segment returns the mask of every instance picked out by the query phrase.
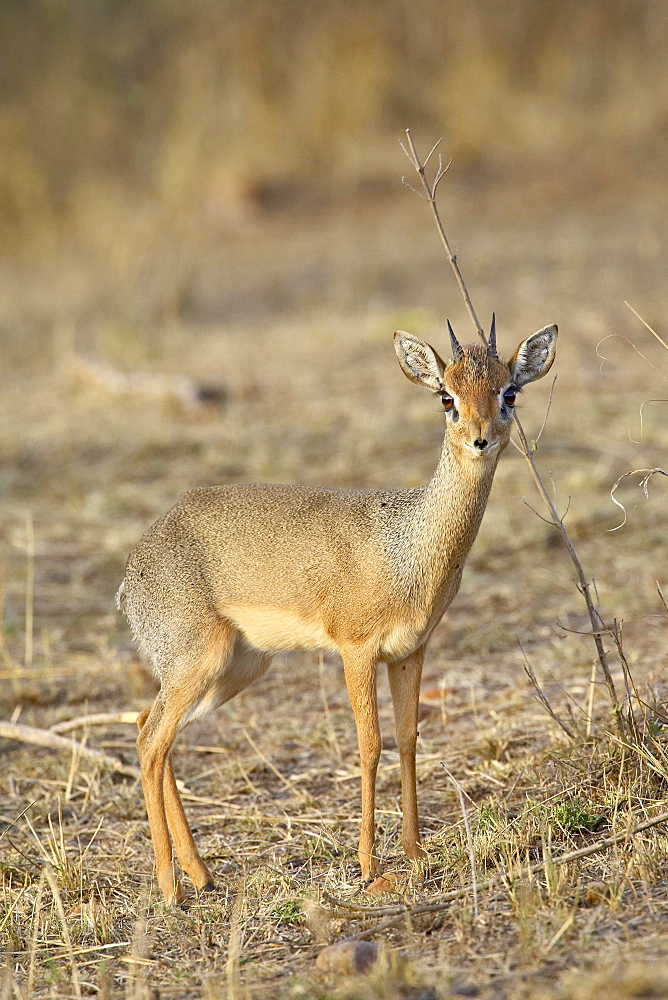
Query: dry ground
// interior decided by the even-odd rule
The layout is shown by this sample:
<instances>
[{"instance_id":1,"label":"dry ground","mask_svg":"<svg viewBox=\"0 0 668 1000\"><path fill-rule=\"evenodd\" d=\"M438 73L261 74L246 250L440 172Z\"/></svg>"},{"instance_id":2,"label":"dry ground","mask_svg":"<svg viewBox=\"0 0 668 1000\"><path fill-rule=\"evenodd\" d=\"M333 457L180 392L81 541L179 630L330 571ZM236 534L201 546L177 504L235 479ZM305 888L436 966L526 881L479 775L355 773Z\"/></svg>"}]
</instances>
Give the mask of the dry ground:
<instances>
[{"instance_id":1,"label":"dry ground","mask_svg":"<svg viewBox=\"0 0 668 1000\"><path fill-rule=\"evenodd\" d=\"M359 811L356 743L339 664L314 654L278 655L266 681L186 732L175 753L176 772L187 784L186 805L204 856L221 888L180 911L162 905L152 875L152 855L139 783L77 756L0 741L0 926L7 950L0 996L207 997L396 997L567 998L668 996L668 837L662 824L575 863L529 875L527 867L619 831L666 809L667 618L655 582L668 594L666 482L656 478L646 502L635 485L621 488L630 513L623 529L609 492L617 477L634 468L666 465L666 403L642 403L665 395L666 354L622 304L626 297L665 337L665 188L614 198L589 186L577 203L499 178L466 184L452 176L443 209L479 314L496 310L503 352L546 322L559 322L561 336L552 409L537 452L586 567L594 575L604 617L623 619L626 651L640 695L650 706L644 748L621 745L601 677L590 687L593 650L572 569L554 530L530 510L537 502L525 463L511 447L501 462L485 522L467 565L460 594L434 637L427 660L418 769L428 871L409 870L398 854L399 785L387 686L380 676L384 749L379 774L379 838L385 865L408 873L403 899L413 906L474 880L458 798L441 762L466 791L478 881L500 871L506 880L479 892L477 916L471 892L436 913L409 918L378 936L404 958L357 981L315 970L321 944L372 928L386 918L372 909L398 900L360 892L355 849ZM127 552L150 522L191 485L251 480L297 481L336 486L409 486L425 482L436 460L443 420L431 399L403 378L394 359L390 334L401 325L445 348L444 315L468 338L466 317L422 203L405 191L351 205L248 215L229 236L203 248L174 309L133 324L95 299L105 274L81 275L74 260L3 281L8 342L2 381L0 425L4 601L1 718L41 728L93 712L143 709L156 687L112 604ZM112 394L75 362L90 355L118 368L220 382L226 399L192 412L168 398ZM86 744L136 764L133 727L117 723L85 730ZM547 381L526 391L520 412L530 437L539 432L550 387ZM571 741L537 702L522 668L526 654L557 714L579 735ZM325 893L361 907L349 909L326 902Z\"/></svg>"}]
</instances>

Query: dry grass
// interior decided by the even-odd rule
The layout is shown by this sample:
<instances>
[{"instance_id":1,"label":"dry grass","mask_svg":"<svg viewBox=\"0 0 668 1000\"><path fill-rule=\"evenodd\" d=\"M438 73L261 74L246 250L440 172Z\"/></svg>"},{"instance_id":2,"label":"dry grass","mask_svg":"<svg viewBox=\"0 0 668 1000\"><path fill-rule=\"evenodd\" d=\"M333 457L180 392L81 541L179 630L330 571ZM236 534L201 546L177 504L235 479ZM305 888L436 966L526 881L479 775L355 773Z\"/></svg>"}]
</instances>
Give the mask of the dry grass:
<instances>
[{"instance_id":1,"label":"dry grass","mask_svg":"<svg viewBox=\"0 0 668 1000\"><path fill-rule=\"evenodd\" d=\"M398 181L407 164L396 142L408 124L457 155L442 188L444 217L481 320L496 309L502 353L545 322L559 323L558 383L537 456L588 572L594 574L604 618L623 620L624 647L636 686L637 734L621 738L602 679L594 675L586 614L555 530L532 514L534 492L522 457L508 449L457 599L434 636L426 666L418 768L428 868L407 865L399 851L399 777L387 683L380 684L384 747L379 774L379 841L386 868L401 874L400 891L379 898L360 891L356 854L359 801L356 740L339 664L308 653L279 656L264 683L189 730L174 752L187 810L220 889L179 910L164 907L152 877L152 853L140 785L84 756L0 739L0 1000L56 997L326 1000L441 1000L453 996L545 1000L668 996L668 837L663 823L632 835L636 823L666 811L668 695L666 580L666 480L652 481L648 501L630 478L615 493L629 513L623 528L609 490L629 469L666 467L666 401L667 354L622 304L627 298L665 339L665 188L666 10L664 4L515 0L494 12L487 0L438 0L383 3L122 3L24 0L0 5L3 156L0 166L1 240L13 259L0 268L0 719L44 729L87 714L141 710L156 690L112 604L127 553L151 521L193 484L261 480L369 487L423 484L433 469L442 430L438 411L400 375L390 337L401 326L444 346L444 316L466 340L470 327L426 213ZM376 936L391 949L372 974L351 978L317 971L314 958L325 943L358 935ZM118 721L74 731L87 745L136 766L133 726ZM550 386L538 384L521 404L528 437L540 429ZM572 740L538 702L523 669L527 660L556 716L576 735ZM616 834L620 841L564 865L558 857ZM438 909L419 910L462 886L465 894ZM207 390L193 404L189 386Z\"/></svg>"},{"instance_id":2,"label":"dry grass","mask_svg":"<svg viewBox=\"0 0 668 1000\"><path fill-rule=\"evenodd\" d=\"M475 195L484 219L454 175L449 213L478 309L496 307L506 352L522 334L555 319L562 329L555 400L538 455L544 475L552 474L587 569L594 572L604 614L624 619L625 649L645 704L643 742L624 746L599 679L590 686L592 648L580 632L586 616L553 532L521 502L534 502L523 460L510 449L498 470L490 510L468 564L461 593L431 644L424 685L419 771L428 871L398 861L398 757L391 736L390 697L381 678L382 730L386 733L379 778L379 843L388 867L405 872L401 899L413 906L500 872L501 881L435 913L407 918L380 936L405 957L361 979L349 981L317 972L314 957L324 942L364 932L387 919L357 885L358 774L353 728L338 663L321 664L316 654L278 656L267 682L191 728L175 752L185 798L205 858L218 875L220 891L199 899L192 892L188 911L167 909L158 899L140 785L77 758L3 741L0 927L7 944L2 996L440 998L664 996L668 839L663 825L563 867L549 860L666 810L666 614L654 582L666 592L666 504L662 481L634 506L633 485L621 485L630 520L614 535L605 530L619 523L608 492L621 472L662 463L667 442L663 410L645 406L643 441L630 440L643 398L661 396L665 356L625 309L628 296L659 330L661 264L652 248L663 238L650 205L609 201L544 211L540 219L513 211L513 186ZM411 196L323 216L317 232L279 218L267 229L251 223L229 245L230 273L213 259L203 259L200 275L218 264L220 301L231 304L233 318L207 326L166 318L149 340L111 315L89 342L107 364L209 382L213 372L227 399L199 410L184 410L174 400L108 393L72 371L72 351L80 348L57 329L41 358L22 345L3 376L3 718L45 727L88 712L140 709L151 699L155 684L137 658L112 601L126 555L141 531L190 484L238 480L405 486L424 481L433 468L441 429L438 413L401 376L392 355L390 333L399 324L441 343L444 309L463 327L463 308L444 284L445 264ZM87 743L135 764L134 733L129 725L110 725L85 731ZM556 713L579 733L571 742L535 700L523 671L525 653ZM522 408L527 434L536 436L550 386L537 387ZM474 871L457 794L440 761L458 781L468 801ZM621 338L595 347L604 334L630 335L659 371L653 371ZM271 298L278 287L295 295L288 319ZM321 282L306 291L297 282L309 259ZM234 301L248 301L247 318L234 314Z\"/></svg>"}]
</instances>

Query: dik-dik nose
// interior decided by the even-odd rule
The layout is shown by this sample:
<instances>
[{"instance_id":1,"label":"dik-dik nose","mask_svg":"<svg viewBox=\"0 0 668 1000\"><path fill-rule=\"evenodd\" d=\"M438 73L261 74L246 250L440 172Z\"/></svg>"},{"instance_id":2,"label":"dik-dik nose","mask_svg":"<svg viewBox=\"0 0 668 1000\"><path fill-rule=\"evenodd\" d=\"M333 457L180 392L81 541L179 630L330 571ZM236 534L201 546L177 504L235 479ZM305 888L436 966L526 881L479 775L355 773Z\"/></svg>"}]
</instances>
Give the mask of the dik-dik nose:
<instances>
[{"instance_id":1,"label":"dik-dik nose","mask_svg":"<svg viewBox=\"0 0 668 1000\"><path fill-rule=\"evenodd\" d=\"M487 448L489 443L487 439L479 437L473 441L473 446L477 449L482 452Z\"/></svg>"}]
</instances>

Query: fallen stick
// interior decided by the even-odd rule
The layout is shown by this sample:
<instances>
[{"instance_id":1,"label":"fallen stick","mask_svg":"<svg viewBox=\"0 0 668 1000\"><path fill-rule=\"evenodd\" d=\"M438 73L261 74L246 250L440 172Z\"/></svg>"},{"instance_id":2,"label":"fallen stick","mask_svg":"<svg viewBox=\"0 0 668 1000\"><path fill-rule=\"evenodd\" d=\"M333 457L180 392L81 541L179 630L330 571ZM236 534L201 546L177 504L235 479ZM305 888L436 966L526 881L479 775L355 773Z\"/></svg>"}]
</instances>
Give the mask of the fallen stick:
<instances>
[{"instance_id":1,"label":"fallen stick","mask_svg":"<svg viewBox=\"0 0 668 1000\"><path fill-rule=\"evenodd\" d=\"M60 722L50 727L48 731L57 734L62 734L78 728L83 728L91 726L113 724L117 723L132 724L136 724L139 713L136 711L123 711L112 713L95 713Z\"/></svg>"},{"instance_id":2,"label":"fallen stick","mask_svg":"<svg viewBox=\"0 0 668 1000\"><path fill-rule=\"evenodd\" d=\"M31 744L54 750L65 751L93 761L98 764L112 771L132 777L137 779L141 777L139 768L125 764L117 758L108 755L101 751L86 746L72 739L63 737L52 731L4 721L0 721L0 738Z\"/></svg>"}]
</instances>

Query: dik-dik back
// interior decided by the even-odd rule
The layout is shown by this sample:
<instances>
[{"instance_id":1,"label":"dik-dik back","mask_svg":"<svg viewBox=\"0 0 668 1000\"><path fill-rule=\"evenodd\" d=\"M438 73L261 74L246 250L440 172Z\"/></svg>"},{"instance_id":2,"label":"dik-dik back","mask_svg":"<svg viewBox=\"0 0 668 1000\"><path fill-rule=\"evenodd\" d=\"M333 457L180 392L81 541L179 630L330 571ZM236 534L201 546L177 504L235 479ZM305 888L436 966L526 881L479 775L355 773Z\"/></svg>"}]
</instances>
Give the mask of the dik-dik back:
<instances>
[{"instance_id":1,"label":"dik-dik back","mask_svg":"<svg viewBox=\"0 0 668 1000\"><path fill-rule=\"evenodd\" d=\"M165 635L165 619L189 623L194 632L219 617L234 624L254 648L270 654L278 650L323 648L337 652L342 643L363 641L364 635L382 645L381 621L399 613L410 597L411 583L397 546L398 530L417 502L421 491L379 493L330 490L268 484L253 484L199 489L188 492L175 507L151 527L128 559L124 586L125 608L138 640L162 676L170 667L174 655L166 649L156 656L156 639Z\"/></svg>"},{"instance_id":2,"label":"dik-dik back","mask_svg":"<svg viewBox=\"0 0 668 1000\"><path fill-rule=\"evenodd\" d=\"M175 785L168 753L180 727L233 696L266 671L276 650L321 648L340 654L357 727L362 769L362 826L358 852L364 878L379 868L374 851L375 776L380 751L375 672L380 660L388 665L401 767L404 848L410 859L425 856L419 838L415 776L418 696L423 657L429 636L459 588L463 565L482 519L498 458L508 443L517 392L550 370L556 347L557 327L547 327L522 342L507 365L497 357L494 323L487 350L474 344L462 349L450 327L453 360L446 364L429 345L408 333L395 333L395 350L406 377L430 389L442 402L446 424L442 453L433 477L424 488L405 491L346 491L266 484L226 486L192 490L150 528L130 555L118 598L137 639L161 680L161 690L153 705L140 716L138 750L160 885L167 899L177 903L184 897L172 858L170 835L180 864L198 888L213 888L213 877L197 851Z\"/></svg>"}]
</instances>

